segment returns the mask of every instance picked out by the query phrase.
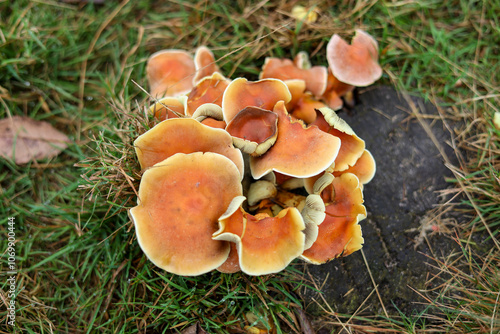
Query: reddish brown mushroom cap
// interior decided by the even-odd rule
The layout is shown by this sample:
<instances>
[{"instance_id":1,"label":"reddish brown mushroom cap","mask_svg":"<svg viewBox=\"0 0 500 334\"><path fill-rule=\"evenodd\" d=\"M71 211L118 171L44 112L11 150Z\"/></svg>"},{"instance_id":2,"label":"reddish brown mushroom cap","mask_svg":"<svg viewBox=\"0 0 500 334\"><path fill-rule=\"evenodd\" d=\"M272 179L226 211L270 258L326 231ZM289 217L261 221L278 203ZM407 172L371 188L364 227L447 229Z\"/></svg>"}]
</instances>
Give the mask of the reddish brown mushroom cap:
<instances>
[{"instance_id":1,"label":"reddish brown mushroom cap","mask_svg":"<svg viewBox=\"0 0 500 334\"><path fill-rule=\"evenodd\" d=\"M363 201L362 192L359 185L359 181L355 175L347 173L333 179L332 186L326 188L323 192L329 192L325 194L322 193L322 197L330 202L326 203L326 219L319 225L318 236L312 247L308 249L303 253L302 258L312 263L320 264L341 256L346 256L361 248L364 241L362 235L361 228L358 222L366 217L366 208L362 205Z\"/></svg>"},{"instance_id":2,"label":"reddish brown mushroom cap","mask_svg":"<svg viewBox=\"0 0 500 334\"><path fill-rule=\"evenodd\" d=\"M263 109L255 107L246 107L237 114L227 125L226 130L233 138L234 145L246 153L258 156L264 154L275 142L278 134L277 129L278 116L273 112Z\"/></svg>"},{"instance_id":3,"label":"reddish brown mushroom cap","mask_svg":"<svg viewBox=\"0 0 500 334\"><path fill-rule=\"evenodd\" d=\"M282 100L275 105L274 111L278 116L278 137L276 143L263 155L259 157L251 157L250 164L251 172L254 179L258 179L273 170L286 175L302 178L309 177L318 174L323 171L331 165L335 159L339 151L341 143L339 139L320 130L316 127L306 127L302 121L293 121L286 111Z\"/></svg>"},{"instance_id":4,"label":"reddish brown mushroom cap","mask_svg":"<svg viewBox=\"0 0 500 334\"><path fill-rule=\"evenodd\" d=\"M174 96L189 92L193 86L193 77L195 74L195 65L192 56L187 52L179 50L164 50L153 54L149 59L146 68L148 81L150 88L150 92L153 97Z\"/></svg>"},{"instance_id":5,"label":"reddish brown mushroom cap","mask_svg":"<svg viewBox=\"0 0 500 334\"><path fill-rule=\"evenodd\" d=\"M139 162L143 170L177 153L209 152L213 152L221 154L229 158L235 163L243 178L244 165L241 152L232 146L232 138L225 130L211 128L200 123L194 119L186 118L168 119L158 124L135 140L134 145Z\"/></svg>"},{"instance_id":6,"label":"reddish brown mushroom cap","mask_svg":"<svg viewBox=\"0 0 500 334\"><path fill-rule=\"evenodd\" d=\"M213 240L212 235L218 228L218 219L226 210L233 198L242 194L239 170L233 162L220 154L195 152L191 154L177 154L151 167L144 174L140 183L138 205L130 210L130 215L135 225L138 242L144 252L155 265L174 274L190 276L203 274L217 268L225 262L230 251L228 243Z\"/></svg>"},{"instance_id":7,"label":"reddish brown mushroom cap","mask_svg":"<svg viewBox=\"0 0 500 334\"><path fill-rule=\"evenodd\" d=\"M327 46L327 59L331 70L334 76L340 81L354 86L363 87L372 84L382 76L382 70L378 62L378 43L368 34L361 30L356 30L356 34L352 41L351 45L347 44L338 34L333 35Z\"/></svg>"},{"instance_id":8,"label":"reddish brown mushroom cap","mask_svg":"<svg viewBox=\"0 0 500 334\"><path fill-rule=\"evenodd\" d=\"M177 97L166 97L159 100L149 108L150 113L154 115L154 117L160 121L162 121L166 119L177 118L184 116L186 108L187 97L183 96Z\"/></svg>"},{"instance_id":9,"label":"reddish brown mushroom cap","mask_svg":"<svg viewBox=\"0 0 500 334\"><path fill-rule=\"evenodd\" d=\"M196 70L196 74L193 80L194 84L195 84L201 80L205 77L209 76L220 70L215 61L215 58L211 50L205 46L201 46L196 49L194 60Z\"/></svg>"},{"instance_id":10,"label":"reddish brown mushroom cap","mask_svg":"<svg viewBox=\"0 0 500 334\"><path fill-rule=\"evenodd\" d=\"M288 208L283 210L275 217L271 217L265 214L250 215L241 208L243 198L235 198L227 212L219 219L220 229L212 236L216 240L223 240L235 242L238 253L241 270L250 275L263 275L278 272L284 269L291 261L302 253L304 248L305 236L302 232L305 228L302 217L296 208Z\"/></svg>"},{"instance_id":11,"label":"reddish brown mushroom cap","mask_svg":"<svg viewBox=\"0 0 500 334\"><path fill-rule=\"evenodd\" d=\"M283 59L268 57L266 59L260 76L262 79L267 78L274 78L282 80L300 79L305 81L307 90L316 96L321 96L324 92L326 88L328 72L326 67L322 66L316 66L306 69L299 68L291 59Z\"/></svg>"},{"instance_id":12,"label":"reddish brown mushroom cap","mask_svg":"<svg viewBox=\"0 0 500 334\"><path fill-rule=\"evenodd\" d=\"M283 81L275 79L263 79L255 82L251 82L244 78L238 78L231 82L224 92L222 107L224 115L224 120L228 123L243 109L250 106L257 107L262 109L271 110L278 101L285 101L285 104L291 100L291 94L286 85Z\"/></svg>"},{"instance_id":13,"label":"reddish brown mushroom cap","mask_svg":"<svg viewBox=\"0 0 500 334\"><path fill-rule=\"evenodd\" d=\"M225 90L229 84L229 80L225 78L219 73L216 72L209 76L204 77L201 81L199 81L196 85L191 91L188 96L187 103L186 115L192 115L197 109L197 108L206 103L215 104L222 107L222 98Z\"/></svg>"}]
</instances>

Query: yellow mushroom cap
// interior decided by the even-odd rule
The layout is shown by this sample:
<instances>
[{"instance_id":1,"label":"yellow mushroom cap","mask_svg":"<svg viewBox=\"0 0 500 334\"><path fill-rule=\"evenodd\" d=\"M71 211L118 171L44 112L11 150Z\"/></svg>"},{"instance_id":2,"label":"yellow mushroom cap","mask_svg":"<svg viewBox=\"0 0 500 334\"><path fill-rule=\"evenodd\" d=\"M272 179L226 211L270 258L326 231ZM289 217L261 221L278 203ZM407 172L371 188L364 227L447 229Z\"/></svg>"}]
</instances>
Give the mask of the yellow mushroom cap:
<instances>
[{"instance_id":1,"label":"yellow mushroom cap","mask_svg":"<svg viewBox=\"0 0 500 334\"><path fill-rule=\"evenodd\" d=\"M198 152L190 154L176 154L146 170L140 182L138 205L130 210L130 215L135 225L138 242L144 252L155 265L174 274L190 276L203 274L222 265L228 257L230 247L228 243L212 240L212 234L217 230L219 217L224 213L234 197L240 196L242 192L240 173L234 162L219 154Z\"/></svg>"}]
</instances>

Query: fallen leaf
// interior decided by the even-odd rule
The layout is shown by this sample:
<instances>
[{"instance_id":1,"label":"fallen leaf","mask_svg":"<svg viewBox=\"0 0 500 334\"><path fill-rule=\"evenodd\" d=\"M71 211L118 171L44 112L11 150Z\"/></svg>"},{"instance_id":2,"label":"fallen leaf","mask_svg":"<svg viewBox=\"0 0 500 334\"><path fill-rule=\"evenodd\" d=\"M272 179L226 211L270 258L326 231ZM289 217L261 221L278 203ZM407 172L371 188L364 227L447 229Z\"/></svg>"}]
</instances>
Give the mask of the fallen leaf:
<instances>
[{"instance_id":1,"label":"fallen leaf","mask_svg":"<svg viewBox=\"0 0 500 334\"><path fill-rule=\"evenodd\" d=\"M65 149L70 141L66 135L52 127L49 123L42 121L35 121L28 117L14 116L13 117L0 120L0 156L12 159L18 165L27 163L34 160L38 160L55 156Z\"/></svg>"},{"instance_id":2,"label":"fallen leaf","mask_svg":"<svg viewBox=\"0 0 500 334\"><path fill-rule=\"evenodd\" d=\"M207 332L203 330L199 324L200 323L197 323L187 328L183 331L182 330L181 334L207 334Z\"/></svg>"}]
</instances>

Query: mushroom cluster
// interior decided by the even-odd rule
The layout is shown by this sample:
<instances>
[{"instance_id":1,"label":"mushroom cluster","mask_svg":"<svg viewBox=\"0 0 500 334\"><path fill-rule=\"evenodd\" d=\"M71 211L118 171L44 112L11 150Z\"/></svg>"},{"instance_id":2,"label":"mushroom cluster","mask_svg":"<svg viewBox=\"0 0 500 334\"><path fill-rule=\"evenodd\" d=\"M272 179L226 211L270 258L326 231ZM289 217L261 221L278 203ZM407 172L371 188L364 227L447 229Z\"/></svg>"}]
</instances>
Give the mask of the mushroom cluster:
<instances>
[{"instance_id":1,"label":"mushroom cluster","mask_svg":"<svg viewBox=\"0 0 500 334\"><path fill-rule=\"evenodd\" d=\"M327 46L328 67L311 65L306 53L300 52L294 60L267 58L258 81L249 81L245 78L229 79L221 74L212 52L207 47L199 47L194 56L182 50L166 50L154 53L147 62L147 74L151 93L156 102L148 109L158 123L135 140L134 147L143 173L138 193L138 203L130 212L141 249L155 265L171 273L188 276L200 275L216 269L225 273L243 272L250 275L262 275L281 271L294 259L299 257L313 264L321 264L335 258L348 255L362 247L363 239L359 222L366 217L362 190L375 174L375 161L362 140L336 113L355 86L367 86L381 76L377 42L365 32L358 30L350 46L335 34Z\"/></svg>"}]
</instances>

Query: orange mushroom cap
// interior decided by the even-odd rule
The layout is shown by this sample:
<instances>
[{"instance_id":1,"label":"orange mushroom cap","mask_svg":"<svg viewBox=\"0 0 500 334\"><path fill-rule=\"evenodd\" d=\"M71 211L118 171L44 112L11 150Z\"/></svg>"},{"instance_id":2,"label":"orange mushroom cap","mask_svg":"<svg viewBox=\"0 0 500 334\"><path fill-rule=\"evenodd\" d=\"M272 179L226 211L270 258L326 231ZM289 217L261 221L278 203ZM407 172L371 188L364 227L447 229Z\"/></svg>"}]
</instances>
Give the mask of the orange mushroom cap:
<instances>
[{"instance_id":1,"label":"orange mushroom cap","mask_svg":"<svg viewBox=\"0 0 500 334\"><path fill-rule=\"evenodd\" d=\"M263 79L255 82L251 82L244 78L238 78L231 82L226 89L223 96L222 108L224 115L224 120L228 123L243 109L250 106L271 110L278 101L285 101L285 104L291 100L291 94L286 85L283 81L275 79Z\"/></svg>"},{"instance_id":2,"label":"orange mushroom cap","mask_svg":"<svg viewBox=\"0 0 500 334\"><path fill-rule=\"evenodd\" d=\"M356 175L347 173L333 179L332 185L323 190L322 197L330 202L325 203L326 209L326 219L319 225L318 236L313 245L302 254L302 258L312 263L317 264L324 263L334 258L348 255L361 248L364 241L362 235L361 228L358 222L366 217L366 210L363 204L363 197L359 182Z\"/></svg>"},{"instance_id":3,"label":"orange mushroom cap","mask_svg":"<svg viewBox=\"0 0 500 334\"><path fill-rule=\"evenodd\" d=\"M372 155L369 151L365 149L363 153L353 166L344 171L340 172L335 172L332 174L336 177L340 176L343 173L351 173L357 176L361 184L366 184L370 182L373 178L375 174L376 170L376 164L374 159Z\"/></svg>"},{"instance_id":4,"label":"orange mushroom cap","mask_svg":"<svg viewBox=\"0 0 500 334\"><path fill-rule=\"evenodd\" d=\"M319 108L321 115L318 114L317 119L318 120L311 124L319 126L318 127L322 130L336 137L340 138L341 142L342 143L337 157L335 161L334 171L342 171L354 165L355 163L363 153L365 148L365 142L355 134L351 127L331 109L327 108Z\"/></svg>"},{"instance_id":5,"label":"orange mushroom cap","mask_svg":"<svg viewBox=\"0 0 500 334\"><path fill-rule=\"evenodd\" d=\"M146 69L151 95L156 98L157 97L181 95L190 91L193 87L192 81L196 71L194 62L192 56L187 52L180 50L162 50L151 55L147 63Z\"/></svg>"},{"instance_id":6,"label":"orange mushroom cap","mask_svg":"<svg viewBox=\"0 0 500 334\"><path fill-rule=\"evenodd\" d=\"M291 59L281 59L272 57L268 57L265 61L260 77L261 79L268 78L274 78L282 80L300 79L306 81L306 89L316 96L321 96L325 91L327 83L327 68L323 66L314 66L307 69L299 68Z\"/></svg>"},{"instance_id":7,"label":"orange mushroom cap","mask_svg":"<svg viewBox=\"0 0 500 334\"><path fill-rule=\"evenodd\" d=\"M138 205L130 210L130 215L135 225L138 242L147 257L157 266L171 273L189 276L200 275L221 266L228 257L230 247L228 243L212 240L212 234L217 231L217 220L227 209L233 198L242 195L242 190L240 172L233 162L220 154L195 152L191 154L177 154L168 158L148 169L143 175L139 189Z\"/></svg>"},{"instance_id":8,"label":"orange mushroom cap","mask_svg":"<svg viewBox=\"0 0 500 334\"><path fill-rule=\"evenodd\" d=\"M154 117L160 121L173 118L178 118L185 115L187 96L180 96L178 97L166 97L159 100L155 103L149 108L150 113L154 115Z\"/></svg>"},{"instance_id":9,"label":"orange mushroom cap","mask_svg":"<svg viewBox=\"0 0 500 334\"><path fill-rule=\"evenodd\" d=\"M277 128L278 116L273 112L263 109L255 107L246 107L237 114L227 125L226 130L233 138L233 144L244 152L250 154L257 156L264 154L275 142L278 135Z\"/></svg>"},{"instance_id":10,"label":"orange mushroom cap","mask_svg":"<svg viewBox=\"0 0 500 334\"><path fill-rule=\"evenodd\" d=\"M285 80L284 82L287 86L291 94L291 99L286 105L286 110L290 110L294 109L297 104L298 101L304 96L306 88L306 84L304 80L297 79L293 79L291 80Z\"/></svg>"},{"instance_id":11,"label":"orange mushroom cap","mask_svg":"<svg viewBox=\"0 0 500 334\"><path fill-rule=\"evenodd\" d=\"M317 118L317 114L316 109L328 107L324 103L317 100L310 94L304 94L297 102L295 108L292 110L291 115L296 118L303 120L305 123L310 124L314 122Z\"/></svg>"},{"instance_id":12,"label":"orange mushroom cap","mask_svg":"<svg viewBox=\"0 0 500 334\"><path fill-rule=\"evenodd\" d=\"M209 76L215 73L220 71L220 70L215 61L215 58L211 50L205 46L201 46L197 48L195 53L194 60L196 71L193 81L195 85L201 80L205 77Z\"/></svg>"},{"instance_id":13,"label":"orange mushroom cap","mask_svg":"<svg viewBox=\"0 0 500 334\"><path fill-rule=\"evenodd\" d=\"M352 41L351 45L347 44L339 35L334 34L327 45L327 59L333 75L341 82L360 87L368 86L380 78L382 74L382 70L378 62L378 45L375 39L365 32L358 29Z\"/></svg>"},{"instance_id":14,"label":"orange mushroom cap","mask_svg":"<svg viewBox=\"0 0 500 334\"><path fill-rule=\"evenodd\" d=\"M243 178L244 166L243 158L241 152L232 146L232 138L225 130L211 128L200 123L194 119L186 118L168 119L158 124L135 140L134 145L139 162L143 170L177 153L210 152L219 153L234 161Z\"/></svg>"},{"instance_id":15,"label":"orange mushroom cap","mask_svg":"<svg viewBox=\"0 0 500 334\"><path fill-rule=\"evenodd\" d=\"M224 240L234 242L238 251L239 264L242 271L250 275L264 275L281 271L294 259L303 253L305 236L302 232L305 228L302 217L296 208L287 208L283 210L275 217L271 217L266 214L258 214L254 216L247 213L240 207L246 197L241 196L234 199L226 212L219 220L220 229L213 235L213 240Z\"/></svg>"},{"instance_id":16,"label":"orange mushroom cap","mask_svg":"<svg viewBox=\"0 0 500 334\"><path fill-rule=\"evenodd\" d=\"M306 127L302 121L294 121L288 114L284 106L284 101L279 101L274 108L274 112L278 115L278 137L276 142L263 156L250 158L250 167L253 178L258 179L273 170L286 175L302 178L309 177L320 173L330 166L336 158L341 146L340 139L323 132L316 127Z\"/></svg>"},{"instance_id":17,"label":"orange mushroom cap","mask_svg":"<svg viewBox=\"0 0 500 334\"><path fill-rule=\"evenodd\" d=\"M342 82L335 78L332 73L329 67L328 74L328 82L327 87L323 95L321 96L321 100L325 102L331 110L340 110L343 106L343 102L341 97L347 98L346 94L347 95L353 91L355 87L351 85Z\"/></svg>"},{"instance_id":18,"label":"orange mushroom cap","mask_svg":"<svg viewBox=\"0 0 500 334\"><path fill-rule=\"evenodd\" d=\"M225 90L229 84L229 80L223 77L220 73L216 72L211 75L205 77L197 83L191 91L188 96L187 103L186 115L191 115L195 112L197 108L206 103L211 103L222 107L222 98Z\"/></svg>"}]
</instances>

